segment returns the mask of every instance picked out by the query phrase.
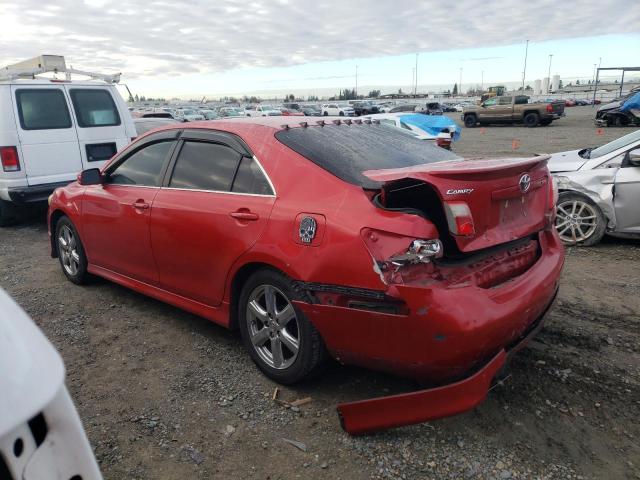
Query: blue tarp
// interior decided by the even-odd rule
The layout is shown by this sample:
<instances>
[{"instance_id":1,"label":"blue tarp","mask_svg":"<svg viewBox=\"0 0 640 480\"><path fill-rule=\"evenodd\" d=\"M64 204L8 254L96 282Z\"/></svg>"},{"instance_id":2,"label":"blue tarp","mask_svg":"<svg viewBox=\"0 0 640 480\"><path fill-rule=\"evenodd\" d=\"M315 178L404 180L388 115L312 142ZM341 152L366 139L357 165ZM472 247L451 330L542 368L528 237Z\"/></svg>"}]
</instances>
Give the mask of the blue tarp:
<instances>
[{"instance_id":1,"label":"blue tarp","mask_svg":"<svg viewBox=\"0 0 640 480\"><path fill-rule=\"evenodd\" d=\"M627 112L632 109L640 109L640 92L637 93L626 100L620 109L621 112Z\"/></svg>"},{"instance_id":2,"label":"blue tarp","mask_svg":"<svg viewBox=\"0 0 640 480\"><path fill-rule=\"evenodd\" d=\"M451 140L457 141L460 137L461 133L461 129L454 121L443 115L408 114L401 116L401 121L411 125L413 125L435 136L442 132L443 129L448 128L449 130L453 129L454 133Z\"/></svg>"}]
</instances>

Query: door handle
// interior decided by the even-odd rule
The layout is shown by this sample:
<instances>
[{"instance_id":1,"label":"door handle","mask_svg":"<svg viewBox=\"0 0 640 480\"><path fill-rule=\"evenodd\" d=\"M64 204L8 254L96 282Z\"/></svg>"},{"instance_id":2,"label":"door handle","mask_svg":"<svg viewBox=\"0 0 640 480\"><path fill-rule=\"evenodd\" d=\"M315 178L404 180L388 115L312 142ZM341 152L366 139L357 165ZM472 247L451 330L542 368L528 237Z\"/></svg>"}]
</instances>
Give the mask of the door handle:
<instances>
[{"instance_id":1,"label":"door handle","mask_svg":"<svg viewBox=\"0 0 640 480\"><path fill-rule=\"evenodd\" d=\"M241 210L229 213L229 215L233 218L243 221L255 221L259 219L259 215L251 212L247 210Z\"/></svg>"},{"instance_id":2,"label":"door handle","mask_svg":"<svg viewBox=\"0 0 640 480\"><path fill-rule=\"evenodd\" d=\"M138 200L133 203L133 207L137 209L148 209L150 205L143 200Z\"/></svg>"}]
</instances>

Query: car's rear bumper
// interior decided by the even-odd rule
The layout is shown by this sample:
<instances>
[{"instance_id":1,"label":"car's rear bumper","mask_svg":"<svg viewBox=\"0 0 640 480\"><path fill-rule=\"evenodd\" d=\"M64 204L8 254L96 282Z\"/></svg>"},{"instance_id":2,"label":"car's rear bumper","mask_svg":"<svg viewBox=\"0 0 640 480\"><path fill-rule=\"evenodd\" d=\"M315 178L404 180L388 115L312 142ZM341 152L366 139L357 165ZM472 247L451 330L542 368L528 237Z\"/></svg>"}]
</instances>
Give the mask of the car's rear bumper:
<instances>
[{"instance_id":1,"label":"car's rear bumper","mask_svg":"<svg viewBox=\"0 0 640 480\"><path fill-rule=\"evenodd\" d=\"M523 333L519 339L510 346L499 350L497 354L473 374L456 382L415 392L339 404L337 408L343 430L353 435L363 434L383 429L415 424L455 415L472 409L484 401L487 396L493 382L511 356L526 345L542 328L546 314L553 303L553 299L542 314L527 332Z\"/></svg>"},{"instance_id":2,"label":"car's rear bumper","mask_svg":"<svg viewBox=\"0 0 640 480\"><path fill-rule=\"evenodd\" d=\"M8 190L9 197L12 202L18 205L25 205L46 202L49 196L56 188L63 187L74 181L69 179L69 181L36 185L19 187L10 187Z\"/></svg>"}]
</instances>

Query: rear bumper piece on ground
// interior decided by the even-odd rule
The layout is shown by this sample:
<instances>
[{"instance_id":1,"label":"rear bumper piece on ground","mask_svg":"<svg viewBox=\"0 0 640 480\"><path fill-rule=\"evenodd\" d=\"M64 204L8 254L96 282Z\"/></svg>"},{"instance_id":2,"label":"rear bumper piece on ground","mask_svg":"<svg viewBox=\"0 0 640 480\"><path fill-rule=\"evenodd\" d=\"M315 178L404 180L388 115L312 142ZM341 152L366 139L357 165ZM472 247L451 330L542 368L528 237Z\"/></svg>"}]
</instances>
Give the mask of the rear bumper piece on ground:
<instances>
[{"instance_id":1,"label":"rear bumper piece on ground","mask_svg":"<svg viewBox=\"0 0 640 480\"><path fill-rule=\"evenodd\" d=\"M74 180L68 180L70 181L19 187L10 187L8 190L8 194L12 202L18 205L25 205L37 203L42 203L46 202L50 194L57 188L66 186Z\"/></svg>"},{"instance_id":2,"label":"rear bumper piece on ground","mask_svg":"<svg viewBox=\"0 0 640 480\"><path fill-rule=\"evenodd\" d=\"M479 370L469 377L451 384L415 392L339 404L337 408L342 428L353 436L390 428L416 424L455 415L472 409L484 401L487 396L493 381L512 355L524 347L543 327L545 316L553 303L553 299L538 320L533 324L531 329L505 350L501 349L494 357Z\"/></svg>"}]
</instances>

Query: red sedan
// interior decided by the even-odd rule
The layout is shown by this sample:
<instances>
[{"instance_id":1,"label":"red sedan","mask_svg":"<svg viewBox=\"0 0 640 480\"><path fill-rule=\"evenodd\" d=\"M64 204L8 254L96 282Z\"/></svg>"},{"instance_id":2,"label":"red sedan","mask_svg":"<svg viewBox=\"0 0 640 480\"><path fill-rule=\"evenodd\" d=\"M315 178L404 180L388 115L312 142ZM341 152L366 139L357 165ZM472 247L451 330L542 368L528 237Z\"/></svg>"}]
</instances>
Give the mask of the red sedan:
<instances>
[{"instance_id":1,"label":"red sedan","mask_svg":"<svg viewBox=\"0 0 640 480\"><path fill-rule=\"evenodd\" d=\"M555 296L563 261L563 251L554 226L554 190L546 164L548 158L463 160L452 153L424 143L374 121L325 119L308 123L295 119L265 117L173 125L144 134L117 155L102 169L84 170L73 184L57 189L50 199L49 222L52 256L58 257L66 278L79 285L94 274L240 331L249 354L262 371L277 382L292 384L316 372L329 355L343 362L431 381L442 386L417 392L339 405L343 427L352 434L418 422L466 411L481 402L507 358L537 332Z\"/></svg>"}]
</instances>

